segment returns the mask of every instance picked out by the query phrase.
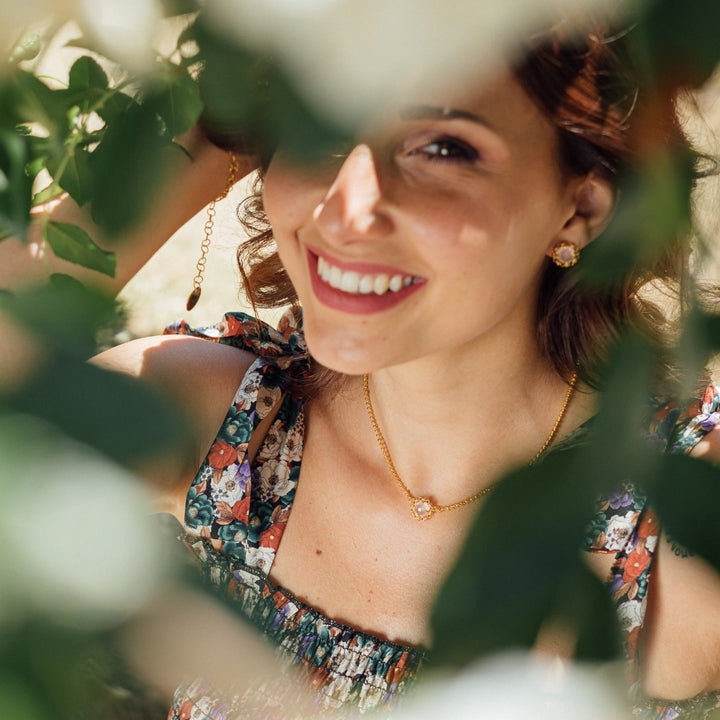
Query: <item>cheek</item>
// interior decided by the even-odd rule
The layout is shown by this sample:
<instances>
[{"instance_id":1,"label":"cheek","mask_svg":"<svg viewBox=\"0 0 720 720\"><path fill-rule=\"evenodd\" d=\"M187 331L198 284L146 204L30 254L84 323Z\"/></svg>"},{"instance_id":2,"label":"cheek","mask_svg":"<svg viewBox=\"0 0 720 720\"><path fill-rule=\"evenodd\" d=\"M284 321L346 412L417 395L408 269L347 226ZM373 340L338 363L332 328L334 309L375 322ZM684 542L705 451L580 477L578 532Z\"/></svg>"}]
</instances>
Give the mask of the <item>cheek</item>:
<instances>
[{"instance_id":1,"label":"cheek","mask_svg":"<svg viewBox=\"0 0 720 720\"><path fill-rule=\"evenodd\" d=\"M312 217L312 212L323 197L323 189L316 183L293 167L279 160L273 160L266 173L263 184L263 205L266 215L276 237L280 242L286 233L293 233Z\"/></svg>"}]
</instances>

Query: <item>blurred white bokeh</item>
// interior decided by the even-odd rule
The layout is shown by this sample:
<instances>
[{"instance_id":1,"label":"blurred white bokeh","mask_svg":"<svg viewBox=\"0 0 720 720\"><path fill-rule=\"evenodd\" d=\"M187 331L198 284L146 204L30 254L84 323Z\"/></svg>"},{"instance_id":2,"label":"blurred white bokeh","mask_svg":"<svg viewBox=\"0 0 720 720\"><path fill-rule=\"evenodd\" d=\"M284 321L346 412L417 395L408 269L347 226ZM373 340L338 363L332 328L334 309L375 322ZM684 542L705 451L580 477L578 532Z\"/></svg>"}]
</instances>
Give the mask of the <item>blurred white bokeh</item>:
<instances>
[{"instance_id":1,"label":"blurred white bokeh","mask_svg":"<svg viewBox=\"0 0 720 720\"><path fill-rule=\"evenodd\" d=\"M497 655L474 664L452 677L430 677L410 699L403 711L394 716L395 720L435 720L439 717L450 717L454 720L610 720L627 720L631 715L625 696L622 665L586 665L558 660L536 654L515 652Z\"/></svg>"},{"instance_id":2,"label":"blurred white bokeh","mask_svg":"<svg viewBox=\"0 0 720 720\"><path fill-rule=\"evenodd\" d=\"M151 598L164 574L159 536L152 521L146 495L132 475L91 450L59 435L56 431L38 419L11 414L0 419L0 493L3 499L3 522L0 527L0 622L13 621L29 613L39 613L76 626L93 629L112 625L133 614Z\"/></svg>"},{"instance_id":3,"label":"blurred white bokeh","mask_svg":"<svg viewBox=\"0 0 720 720\"><path fill-rule=\"evenodd\" d=\"M571 28L586 21L589 13L617 13L634 4L631 0L506 0L499 2L484 0L398 0L255 0L207 0L206 9L219 30L237 38L248 47L271 51L280 61L309 101L340 123L354 128L388 105L407 84L418 81L447 84L449 78L458 83L482 80L513 52L521 38L561 21Z\"/></svg>"}]
</instances>

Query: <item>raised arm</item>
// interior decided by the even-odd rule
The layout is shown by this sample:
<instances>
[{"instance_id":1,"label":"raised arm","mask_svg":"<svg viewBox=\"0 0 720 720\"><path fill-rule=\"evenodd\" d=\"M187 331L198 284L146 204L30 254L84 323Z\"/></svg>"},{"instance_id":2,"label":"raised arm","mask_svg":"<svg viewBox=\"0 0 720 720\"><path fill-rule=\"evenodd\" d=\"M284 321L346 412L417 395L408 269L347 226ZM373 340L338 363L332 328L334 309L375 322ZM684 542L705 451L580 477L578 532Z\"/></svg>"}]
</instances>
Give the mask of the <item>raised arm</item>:
<instances>
[{"instance_id":1,"label":"raised arm","mask_svg":"<svg viewBox=\"0 0 720 720\"><path fill-rule=\"evenodd\" d=\"M40 222L34 223L29 231L30 241L27 245L12 237L0 243L0 288L13 290L30 283L39 282L52 273L65 273L115 296L165 242L178 229L225 189L228 177L229 153L213 145L197 128L179 139L189 155L178 151L174 166L168 174L169 182L162 190L151 213L127 235L116 239L108 239L91 220L88 208L79 208L68 195L36 210L38 217L46 211L56 221L77 225L84 229L101 248L116 253L117 269L114 278L56 257L49 248L45 249L42 241ZM238 179L255 169L255 159L248 155L238 155L239 166Z\"/></svg>"}]
</instances>

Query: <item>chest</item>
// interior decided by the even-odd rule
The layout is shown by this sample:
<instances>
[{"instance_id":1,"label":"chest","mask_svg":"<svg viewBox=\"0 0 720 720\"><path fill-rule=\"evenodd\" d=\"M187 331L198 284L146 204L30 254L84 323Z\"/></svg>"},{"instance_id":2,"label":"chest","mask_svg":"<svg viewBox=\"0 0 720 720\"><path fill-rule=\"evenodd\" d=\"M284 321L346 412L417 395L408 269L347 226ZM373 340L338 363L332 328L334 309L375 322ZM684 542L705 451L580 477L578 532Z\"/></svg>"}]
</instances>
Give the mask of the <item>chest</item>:
<instances>
[{"instance_id":1,"label":"chest","mask_svg":"<svg viewBox=\"0 0 720 720\"><path fill-rule=\"evenodd\" d=\"M430 644L429 617L435 597L460 550L476 508L465 508L435 516L430 521L420 522L412 517L407 500L382 463L368 463L363 447L355 448L323 421L314 419L307 424L299 479L288 523L277 551L270 575L274 582L292 591L297 597L338 621L402 643L425 646Z\"/></svg>"}]
</instances>

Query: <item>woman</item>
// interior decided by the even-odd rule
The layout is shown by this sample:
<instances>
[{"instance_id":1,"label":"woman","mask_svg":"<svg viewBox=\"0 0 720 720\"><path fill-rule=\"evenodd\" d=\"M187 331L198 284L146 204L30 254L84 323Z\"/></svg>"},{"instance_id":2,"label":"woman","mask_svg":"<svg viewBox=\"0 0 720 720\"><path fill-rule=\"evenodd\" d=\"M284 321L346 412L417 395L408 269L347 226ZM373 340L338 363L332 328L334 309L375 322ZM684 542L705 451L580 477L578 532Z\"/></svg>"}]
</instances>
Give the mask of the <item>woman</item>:
<instances>
[{"instance_id":1,"label":"woman","mask_svg":"<svg viewBox=\"0 0 720 720\"><path fill-rule=\"evenodd\" d=\"M482 86L457 95L423 87L391 111L391 121L359 138L355 146L310 167L300 167L278 147L263 174L261 204L279 255L247 250L247 285L258 304L290 299L303 310L284 317L278 333L244 316L228 316L214 331L198 332L181 323L176 337L149 338L110 350L97 358L99 365L152 380L178 399L195 425L195 444L149 476L164 489L158 507L175 515L187 532L184 541L209 579L280 645L288 665L300 664L310 673L314 707L363 711L391 703L417 673L433 643L428 622L432 605L487 493L505 471L534 462L585 423L595 412L599 375L608 343L626 326L657 336L635 292L646 278L664 274L682 248L674 247L642 277L632 275L603 297L583 295L570 268L590 243L598 241L617 204L617 173L633 165L642 143L634 122L635 89L617 42L598 28L580 43L555 37L530 49L522 62ZM718 704L720 684L720 579L696 557L681 557L647 525L653 518L632 491L622 510L644 532L623 545L601 540L590 543L591 561L602 579L617 577L644 537L643 551L654 552L651 602L635 626L644 630L640 662L641 687L637 700L646 718L691 708L701 716ZM239 717L280 707L288 687L263 688L231 699L218 699L211 675L179 689L170 718ZM685 445L695 454L720 459L718 434L696 432ZM682 142L669 115L659 117L658 143ZM524 413L508 413L508 387L523 398ZM617 517L607 512L607 530Z\"/></svg>"}]
</instances>

